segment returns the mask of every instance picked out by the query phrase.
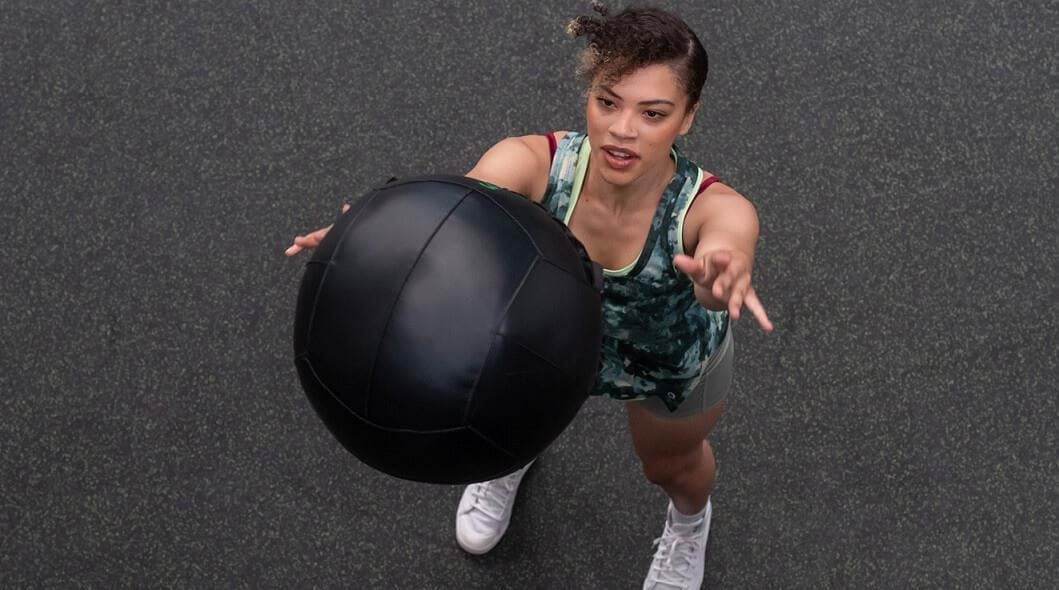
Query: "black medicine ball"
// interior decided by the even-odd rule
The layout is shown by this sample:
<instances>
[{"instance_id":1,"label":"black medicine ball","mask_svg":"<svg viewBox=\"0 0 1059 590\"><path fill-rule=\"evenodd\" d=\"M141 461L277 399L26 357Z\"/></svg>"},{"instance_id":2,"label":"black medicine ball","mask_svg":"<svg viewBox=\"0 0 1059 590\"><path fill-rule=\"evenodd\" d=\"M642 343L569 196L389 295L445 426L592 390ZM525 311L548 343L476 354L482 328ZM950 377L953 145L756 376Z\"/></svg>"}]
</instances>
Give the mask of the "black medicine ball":
<instances>
[{"instance_id":1,"label":"black medicine ball","mask_svg":"<svg viewBox=\"0 0 1059 590\"><path fill-rule=\"evenodd\" d=\"M564 226L539 205L514 193L461 176L429 176L392 182L362 196L334 225L306 265L298 297L294 331L295 362L302 385L314 409L340 443L367 465L398 478L431 483L462 484L496 478L518 469L543 451L568 425L591 392L600 362L602 272Z\"/></svg>"}]
</instances>

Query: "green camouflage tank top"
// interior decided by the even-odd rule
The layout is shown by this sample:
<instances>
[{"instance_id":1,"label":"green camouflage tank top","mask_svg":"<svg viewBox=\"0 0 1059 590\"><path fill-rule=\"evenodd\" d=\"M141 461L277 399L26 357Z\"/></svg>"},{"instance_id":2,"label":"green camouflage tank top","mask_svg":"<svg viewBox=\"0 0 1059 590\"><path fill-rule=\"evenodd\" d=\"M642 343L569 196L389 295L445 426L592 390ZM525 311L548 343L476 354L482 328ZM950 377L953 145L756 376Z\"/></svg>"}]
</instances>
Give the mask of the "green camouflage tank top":
<instances>
[{"instance_id":1,"label":"green camouflage tank top","mask_svg":"<svg viewBox=\"0 0 1059 590\"><path fill-rule=\"evenodd\" d=\"M684 217L702 182L703 172L674 146L670 155L676 161L676 171L657 208L642 252L634 262L622 269L604 269L602 366L593 393L621 400L637 400L656 395L673 411L690 394L697 382L703 364L720 345L729 324L727 311L708 311L697 302L690 280L671 263L675 255L683 252L682 233ZM568 224L577 202L588 165L590 145L586 134L571 132L564 136L556 147L542 204L554 216Z\"/></svg>"}]
</instances>

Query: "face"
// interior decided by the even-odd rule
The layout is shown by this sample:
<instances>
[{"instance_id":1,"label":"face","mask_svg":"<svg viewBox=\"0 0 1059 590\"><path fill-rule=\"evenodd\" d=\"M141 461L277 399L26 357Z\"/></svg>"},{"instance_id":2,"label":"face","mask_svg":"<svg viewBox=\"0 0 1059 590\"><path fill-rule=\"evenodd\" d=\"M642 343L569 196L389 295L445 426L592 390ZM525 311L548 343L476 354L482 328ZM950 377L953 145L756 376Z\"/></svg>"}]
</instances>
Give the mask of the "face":
<instances>
[{"instance_id":1,"label":"face","mask_svg":"<svg viewBox=\"0 0 1059 590\"><path fill-rule=\"evenodd\" d=\"M687 110L687 98L676 75L668 65L656 64L638 69L611 85L601 84L598 77L589 92L586 115L589 140L592 147L591 161L602 164L596 168L606 182L616 185L628 185L667 166L671 147L677 136L687 134L694 119L694 110Z\"/></svg>"}]
</instances>

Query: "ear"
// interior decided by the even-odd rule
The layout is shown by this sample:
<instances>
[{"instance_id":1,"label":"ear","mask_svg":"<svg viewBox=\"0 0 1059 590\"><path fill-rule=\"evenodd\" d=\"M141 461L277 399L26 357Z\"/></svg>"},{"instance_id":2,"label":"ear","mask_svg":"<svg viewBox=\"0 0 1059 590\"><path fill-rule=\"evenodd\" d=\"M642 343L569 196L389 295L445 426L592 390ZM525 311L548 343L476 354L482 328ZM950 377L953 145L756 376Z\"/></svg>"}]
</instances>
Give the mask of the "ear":
<instances>
[{"instance_id":1,"label":"ear","mask_svg":"<svg viewBox=\"0 0 1059 590\"><path fill-rule=\"evenodd\" d=\"M696 105L689 110L684 116L679 133L682 136L687 134L690 130L694 121L699 105L697 102Z\"/></svg>"}]
</instances>

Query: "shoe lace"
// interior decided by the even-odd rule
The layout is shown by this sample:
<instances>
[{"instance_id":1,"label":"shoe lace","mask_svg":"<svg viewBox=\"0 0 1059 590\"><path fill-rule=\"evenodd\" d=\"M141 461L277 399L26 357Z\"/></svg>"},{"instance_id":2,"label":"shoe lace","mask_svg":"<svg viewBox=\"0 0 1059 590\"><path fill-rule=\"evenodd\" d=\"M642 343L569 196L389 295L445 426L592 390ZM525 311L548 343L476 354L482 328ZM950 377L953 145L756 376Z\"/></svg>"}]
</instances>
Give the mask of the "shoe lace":
<instances>
[{"instance_id":1,"label":"shoe lace","mask_svg":"<svg viewBox=\"0 0 1059 590\"><path fill-rule=\"evenodd\" d=\"M698 527L703 524L673 526L667 523L662 536L654 540L653 546L657 547L648 577L648 581L655 584L683 588L690 576L690 572L698 551L704 550L699 546Z\"/></svg>"},{"instance_id":2,"label":"shoe lace","mask_svg":"<svg viewBox=\"0 0 1059 590\"><path fill-rule=\"evenodd\" d=\"M473 484L471 492L473 500L465 510L466 513L478 511L494 520L502 520L504 509L512 491L511 478L507 477L496 480Z\"/></svg>"}]
</instances>

